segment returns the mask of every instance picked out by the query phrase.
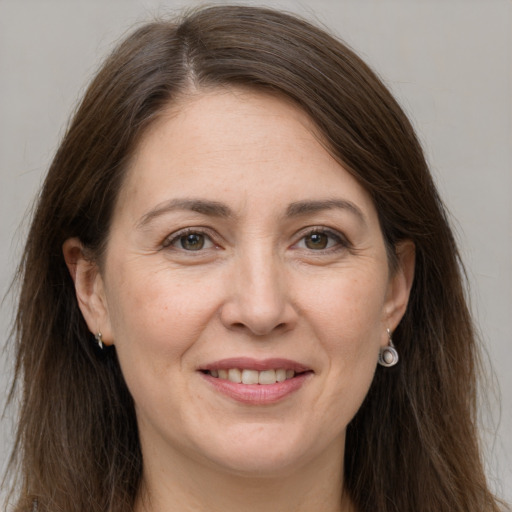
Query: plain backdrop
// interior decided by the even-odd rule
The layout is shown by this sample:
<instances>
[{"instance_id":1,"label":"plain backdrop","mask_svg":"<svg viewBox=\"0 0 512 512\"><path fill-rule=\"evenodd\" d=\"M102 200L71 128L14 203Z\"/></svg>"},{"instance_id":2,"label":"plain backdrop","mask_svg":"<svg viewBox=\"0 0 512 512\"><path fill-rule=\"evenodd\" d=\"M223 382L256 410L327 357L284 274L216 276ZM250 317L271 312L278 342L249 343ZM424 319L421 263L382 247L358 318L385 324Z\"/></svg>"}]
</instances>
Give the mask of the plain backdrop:
<instances>
[{"instance_id":1,"label":"plain backdrop","mask_svg":"<svg viewBox=\"0 0 512 512\"><path fill-rule=\"evenodd\" d=\"M380 74L410 116L420 136L440 190L448 206L469 273L472 303L493 371L481 399L484 403L482 419L489 478L497 492L512 501L512 227L512 0L304 0L297 2L284 0L257 4L293 10L326 26L353 47ZM22 248L30 207L73 108L103 56L130 27L153 16L192 6L198 3L151 0L0 0L0 297L6 293ZM9 409L0 424L0 471L3 467L12 442L13 409ZM3 353L0 365L0 408L5 401L10 374L9 352ZM7 341L12 312L12 297L8 296L1 307L0 322L1 342Z\"/></svg>"}]
</instances>

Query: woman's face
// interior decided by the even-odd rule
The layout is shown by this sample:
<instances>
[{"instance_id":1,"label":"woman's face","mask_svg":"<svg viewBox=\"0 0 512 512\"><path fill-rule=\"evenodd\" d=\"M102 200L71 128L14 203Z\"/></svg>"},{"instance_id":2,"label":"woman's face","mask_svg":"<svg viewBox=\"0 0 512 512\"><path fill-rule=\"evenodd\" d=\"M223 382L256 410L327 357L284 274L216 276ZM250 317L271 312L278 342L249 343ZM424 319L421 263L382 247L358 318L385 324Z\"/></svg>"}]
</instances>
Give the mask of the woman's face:
<instances>
[{"instance_id":1,"label":"woman's face","mask_svg":"<svg viewBox=\"0 0 512 512\"><path fill-rule=\"evenodd\" d=\"M405 310L411 274L401 270L391 275L376 210L367 192L332 158L313 135L313 127L306 115L286 101L261 93L232 89L195 93L162 116L145 135L130 166L116 205L102 273L95 273L82 295L82 309L92 331L102 330L104 342L115 345L125 379L134 400L145 461L177 460L241 474L280 474L302 465L342 459L346 427L360 406L372 380L380 347L387 344L386 328L394 329Z\"/></svg>"}]
</instances>

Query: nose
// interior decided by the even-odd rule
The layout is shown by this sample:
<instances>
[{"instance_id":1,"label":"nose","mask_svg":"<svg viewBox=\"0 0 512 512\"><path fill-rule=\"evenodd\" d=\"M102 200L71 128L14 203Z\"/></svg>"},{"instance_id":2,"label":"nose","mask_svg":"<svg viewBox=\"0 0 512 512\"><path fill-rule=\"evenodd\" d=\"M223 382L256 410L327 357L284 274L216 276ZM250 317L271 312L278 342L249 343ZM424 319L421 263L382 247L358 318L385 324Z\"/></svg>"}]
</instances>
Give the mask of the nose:
<instances>
[{"instance_id":1,"label":"nose","mask_svg":"<svg viewBox=\"0 0 512 512\"><path fill-rule=\"evenodd\" d=\"M237 330L244 331L248 334L261 337L277 332L284 332L293 328L297 322L298 316L291 299L291 284L284 268L278 257L268 251L254 251L250 254L239 255L229 277L227 298L221 309L221 320L225 327L231 330Z\"/></svg>"}]
</instances>

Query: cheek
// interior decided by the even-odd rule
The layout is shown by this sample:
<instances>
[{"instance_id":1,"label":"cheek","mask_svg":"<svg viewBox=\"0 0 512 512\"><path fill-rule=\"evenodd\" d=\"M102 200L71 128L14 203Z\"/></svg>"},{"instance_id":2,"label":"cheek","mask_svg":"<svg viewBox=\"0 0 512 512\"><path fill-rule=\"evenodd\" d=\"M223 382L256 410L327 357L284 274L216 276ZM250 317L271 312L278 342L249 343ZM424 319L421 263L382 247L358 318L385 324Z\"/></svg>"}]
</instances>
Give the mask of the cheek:
<instances>
[{"instance_id":1,"label":"cheek","mask_svg":"<svg viewBox=\"0 0 512 512\"><path fill-rule=\"evenodd\" d=\"M185 279L177 273L168 269L148 271L149 265L130 265L118 265L115 277L110 284L108 300L115 346L124 378L135 403L138 421L145 422L158 430L163 425L168 425L171 431L179 431L179 427L167 412L181 410L190 398L189 391L182 377L182 369L190 365L188 354L192 352L215 309L215 297L209 285L202 280L203 292L198 292L196 279Z\"/></svg>"},{"instance_id":2,"label":"cheek","mask_svg":"<svg viewBox=\"0 0 512 512\"><path fill-rule=\"evenodd\" d=\"M316 338L321 341L325 372L321 376L324 380L322 395L317 402L318 411L326 410L334 429L344 429L358 410L367 393L376 369L379 346L385 333L382 322L382 318L386 289L385 283L381 275L369 272L360 276L355 270L349 274L332 280L328 294L320 294L312 295L307 305L307 311L314 312L310 314L310 324L314 326Z\"/></svg>"},{"instance_id":3,"label":"cheek","mask_svg":"<svg viewBox=\"0 0 512 512\"><path fill-rule=\"evenodd\" d=\"M215 311L216 303L213 288L203 279L191 277L185 279L177 272L166 268L148 271L149 265L135 265L118 265L115 277L110 284L107 298L115 345L122 365L127 371L147 371L149 366L157 375L163 375L169 365L176 364L198 338Z\"/></svg>"},{"instance_id":4,"label":"cheek","mask_svg":"<svg viewBox=\"0 0 512 512\"><path fill-rule=\"evenodd\" d=\"M386 282L383 277L383 273L373 272L369 269L343 269L336 275L331 277L323 292L309 293L307 302L303 306L304 314L310 317L318 338L323 340L329 352L338 356L351 359L363 354L379 345L383 329L382 323L386 291Z\"/></svg>"}]
</instances>

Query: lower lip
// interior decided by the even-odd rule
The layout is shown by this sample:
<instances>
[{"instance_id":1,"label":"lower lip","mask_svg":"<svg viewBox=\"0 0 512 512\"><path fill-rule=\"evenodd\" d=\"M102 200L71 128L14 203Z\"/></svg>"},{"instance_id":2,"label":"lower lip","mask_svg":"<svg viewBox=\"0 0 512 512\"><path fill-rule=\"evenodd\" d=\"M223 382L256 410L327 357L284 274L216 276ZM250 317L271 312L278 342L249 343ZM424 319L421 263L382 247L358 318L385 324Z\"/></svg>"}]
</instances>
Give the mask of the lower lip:
<instances>
[{"instance_id":1,"label":"lower lip","mask_svg":"<svg viewBox=\"0 0 512 512\"><path fill-rule=\"evenodd\" d=\"M275 403L298 391L312 374L311 372L305 372L285 381L272 384L263 385L257 384L247 384L235 383L225 379L217 378L201 372L201 376L215 388L219 392L239 402L254 405L262 405Z\"/></svg>"}]
</instances>

